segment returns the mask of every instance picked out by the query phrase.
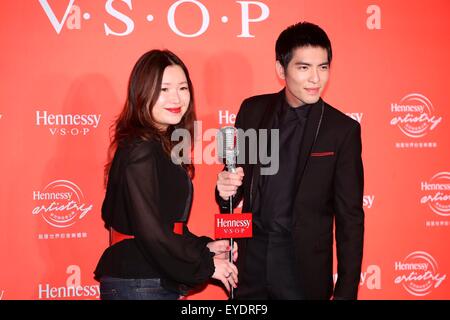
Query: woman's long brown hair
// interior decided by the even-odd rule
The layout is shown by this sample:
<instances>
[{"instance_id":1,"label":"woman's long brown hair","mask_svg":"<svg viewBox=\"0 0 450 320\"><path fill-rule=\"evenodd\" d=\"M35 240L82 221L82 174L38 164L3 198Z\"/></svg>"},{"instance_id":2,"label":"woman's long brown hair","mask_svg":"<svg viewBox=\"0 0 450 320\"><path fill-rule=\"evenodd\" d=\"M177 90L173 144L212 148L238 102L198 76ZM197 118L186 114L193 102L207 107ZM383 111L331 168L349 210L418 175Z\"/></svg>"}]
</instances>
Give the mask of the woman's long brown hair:
<instances>
[{"instance_id":1,"label":"woman's long brown hair","mask_svg":"<svg viewBox=\"0 0 450 320\"><path fill-rule=\"evenodd\" d=\"M108 161L105 167L105 187L106 185L109 171L111 167L113 157L117 147L127 140L135 138L140 138L144 140L155 139L161 142L164 150L169 157L174 143L171 139L171 134L175 129L182 128L189 131L191 139L191 147L193 146L194 138L194 122L196 119L194 107L194 95L192 83L187 68L180 58L168 50L151 50L142 55L136 63L131 73L129 80L127 94L127 98L123 109L111 127L111 141L108 151ZM180 66L185 73L190 94L190 101L187 110L182 119L177 125L170 125L166 131L162 131L158 128L152 115L152 110L159 97L161 90L161 85L165 67L174 65ZM182 163L192 179L194 175L194 167L192 163Z\"/></svg>"}]
</instances>

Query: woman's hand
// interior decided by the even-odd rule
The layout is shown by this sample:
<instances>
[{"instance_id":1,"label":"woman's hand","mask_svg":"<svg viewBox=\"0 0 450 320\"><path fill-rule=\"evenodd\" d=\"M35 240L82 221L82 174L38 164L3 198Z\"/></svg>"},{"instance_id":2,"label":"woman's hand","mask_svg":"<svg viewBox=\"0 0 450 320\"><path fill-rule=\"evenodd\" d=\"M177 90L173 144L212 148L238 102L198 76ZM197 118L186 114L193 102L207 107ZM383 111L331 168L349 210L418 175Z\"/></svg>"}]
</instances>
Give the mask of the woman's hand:
<instances>
[{"instance_id":1,"label":"woman's hand","mask_svg":"<svg viewBox=\"0 0 450 320\"><path fill-rule=\"evenodd\" d=\"M214 257L213 259L214 261L215 271L212 278L219 280L223 283L227 290L231 291L231 286L236 289L238 281L238 271L235 265L231 263L225 259Z\"/></svg>"},{"instance_id":2,"label":"woman's hand","mask_svg":"<svg viewBox=\"0 0 450 320\"><path fill-rule=\"evenodd\" d=\"M210 251L211 252L215 253L215 257L213 258L224 259L228 259L229 251L230 253L231 248L229 244L229 240L219 240L208 243L207 246ZM238 257L238 246L236 242L234 242L233 255L233 261L236 262Z\"/></svg>"}]
</instances>

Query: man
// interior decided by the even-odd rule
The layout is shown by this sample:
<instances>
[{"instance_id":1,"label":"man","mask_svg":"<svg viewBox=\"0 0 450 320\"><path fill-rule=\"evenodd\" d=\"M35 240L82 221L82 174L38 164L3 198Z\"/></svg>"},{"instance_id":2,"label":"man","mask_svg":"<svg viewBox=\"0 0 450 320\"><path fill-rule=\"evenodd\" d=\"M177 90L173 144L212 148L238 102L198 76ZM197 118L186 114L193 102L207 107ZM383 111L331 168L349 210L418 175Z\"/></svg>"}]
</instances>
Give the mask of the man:
<instances>
[{"instance_id":1,"label":"man","mask_svg":"<svg viewBox=\"0 0 450 320\"><path fill-rule=\"evenodd\" d=\"M363 250L364 214L362 206L363 192L363 167L361 157L361 136L359 124L322 100L321 95L328 81L332 56L331 42L325 32L317 25L304 22L289 27L281 33L276 43L276 70L279 77L285 81L285 88L277 93L257 96L246 99L242 104L236 119L236 127L243 130L252 129L279 129L279 171L273 175L261 175L262 163L251 164L246 160L236 173L222 172L217 176L216 197L222 213L229 212L229 197L233 195L233 206L237 205L243 197L243 212L253 212L253 238L239 240L240 253L237 264L239 271L239 282L236 294L236 299L356 299L360 276ZM338 277L337 282L333 287L333 231L335 227ZM249 152L252 147L247 145L244 152Z\"/></svg>"}]
</instances>

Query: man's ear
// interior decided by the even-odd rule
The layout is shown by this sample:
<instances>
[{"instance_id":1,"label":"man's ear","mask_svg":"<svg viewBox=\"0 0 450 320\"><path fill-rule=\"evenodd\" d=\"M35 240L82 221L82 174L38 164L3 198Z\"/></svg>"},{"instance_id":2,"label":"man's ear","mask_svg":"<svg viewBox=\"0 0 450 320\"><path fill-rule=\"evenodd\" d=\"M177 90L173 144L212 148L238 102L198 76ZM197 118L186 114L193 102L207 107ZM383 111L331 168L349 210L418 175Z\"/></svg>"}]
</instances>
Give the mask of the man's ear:
<instances>
[{"instance_id":1,"label":"man's ear","mask_svg":"<svg viewBox=\"0 0 450 320\"><path fill-rule=\"evenodd\" d=\"M276 70L278 77L284 80L285 80L285 72L284 68L278 60L276 62Z\"/></svg>"}]
</instances>

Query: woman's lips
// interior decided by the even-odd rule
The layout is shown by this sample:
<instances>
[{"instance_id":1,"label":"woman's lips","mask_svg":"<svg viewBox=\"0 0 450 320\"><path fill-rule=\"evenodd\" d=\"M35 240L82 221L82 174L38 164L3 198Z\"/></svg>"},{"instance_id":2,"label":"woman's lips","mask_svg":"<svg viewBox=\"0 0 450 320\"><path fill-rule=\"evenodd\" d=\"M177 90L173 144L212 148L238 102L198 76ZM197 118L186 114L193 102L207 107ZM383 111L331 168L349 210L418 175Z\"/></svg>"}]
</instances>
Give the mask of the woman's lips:
<instances>
[{"instance_id":1,"label":"woman's lips","mask_svg":"<svg viewBox=\"0 0 450 320\"><path fill-rule=\"evenodd\" d=\"M166 108L164 109L172 113L177 114L181 112L181 107L176 107L178 108Z\"/></svg>"}]
</instances>

